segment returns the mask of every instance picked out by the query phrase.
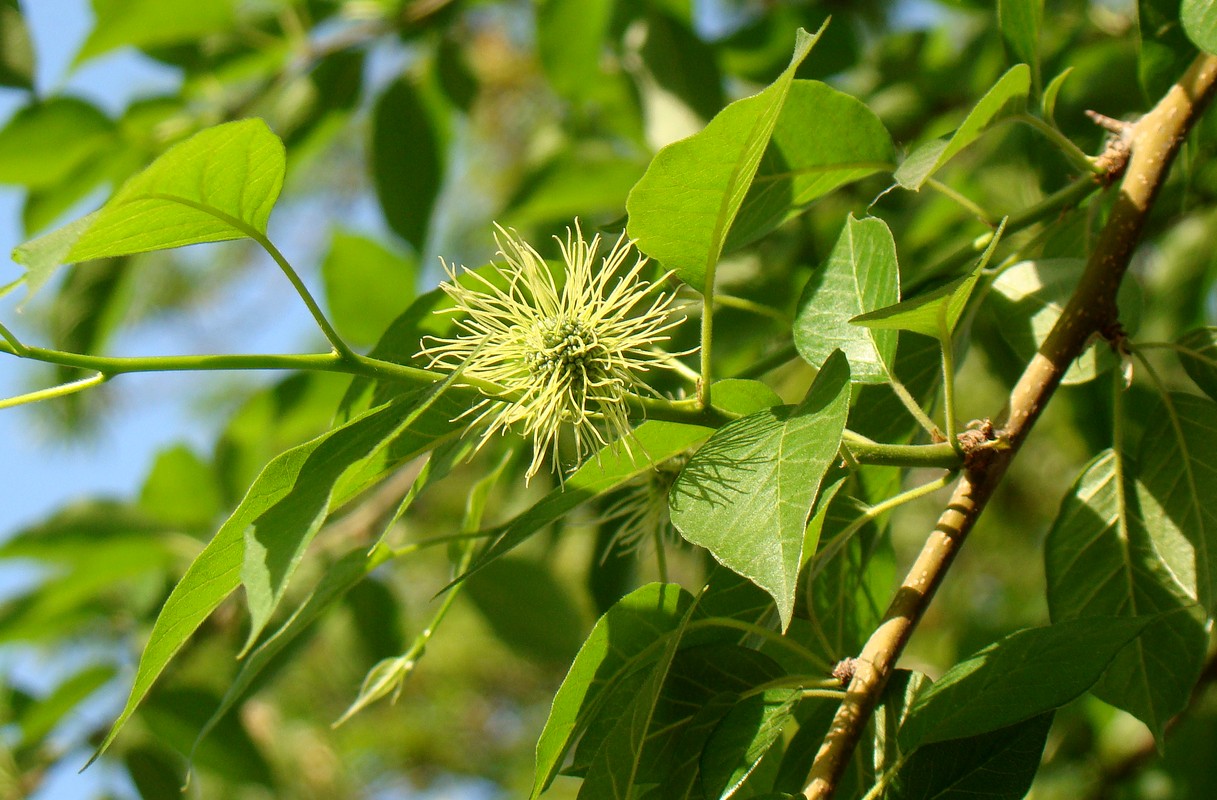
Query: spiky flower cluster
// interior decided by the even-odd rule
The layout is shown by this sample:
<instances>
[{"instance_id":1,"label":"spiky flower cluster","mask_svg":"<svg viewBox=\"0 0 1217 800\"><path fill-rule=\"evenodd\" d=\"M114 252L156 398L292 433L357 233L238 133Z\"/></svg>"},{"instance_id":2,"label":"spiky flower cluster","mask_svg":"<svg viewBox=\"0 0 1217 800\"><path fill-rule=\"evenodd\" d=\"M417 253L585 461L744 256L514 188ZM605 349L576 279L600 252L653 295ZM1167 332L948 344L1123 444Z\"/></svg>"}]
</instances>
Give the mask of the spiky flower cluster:
<instances>
[{"instance_id":1,"label":"spiky flower cluster","mask_svg":"<svg viewBox=\"0 0 1217 800\"><path fill-rule=\"evenodd\" d=\"M485 424L482 441L511 427L534 441L534 456L525 478L534 477L548 452L557 468L560 432L566 427L574 432L575 461L615 440L626 442L631 434L629 396L651 391L639 376L653 367L672 369L672 356L655 348L669 338L666 332L683 320L671 318L673 294L654 291L654 286L639 275L648 260L641 255L626 269L633 243L623 233L603 259L595 260L601 237L586 242L577 221L564 242L559 240L566 277L561 289L543 258L514 231L496 225L495 239L506 266L497 268L505 280L505 288L466 268L461 284L454 268L443 262L450 280L440 285L463 314L456 323L461 332L456 338L426 337L419 355L429 359L429 367L450 371L463 368L463 375L502 387L498 396L485 398L471 410L471 428Z\"/></svg>"}]
</instances>

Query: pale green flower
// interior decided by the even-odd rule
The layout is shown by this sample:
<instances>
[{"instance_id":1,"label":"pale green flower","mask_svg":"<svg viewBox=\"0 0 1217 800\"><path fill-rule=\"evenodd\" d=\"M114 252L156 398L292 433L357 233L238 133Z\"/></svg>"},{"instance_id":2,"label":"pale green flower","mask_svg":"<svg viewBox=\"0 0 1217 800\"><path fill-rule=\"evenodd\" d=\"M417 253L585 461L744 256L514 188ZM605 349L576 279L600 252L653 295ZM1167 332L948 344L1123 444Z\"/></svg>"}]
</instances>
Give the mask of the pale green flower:
<instances>
[{"instance_id":1,"label":"pale green flower","mask_svg":"<svg viewBox=\"0 0 1217 800\"><path fill-rule=\"evenodd\" d=\"M557 467L560 432L568 427L573 433L576 462L614 441L627 442L631 434L629 396L653 392L639 376L653 368L674 369L672 356L655 348L683 318L672 319L673 293L655 292L655 286L639 276L648 259L639 255L632 266L625 267L633 245L623 233L606 256L597 261L600 236L586 242L577 222L564 243L559 240L567 278L560 289L542 257L514 231L497 226L495 238L507 266L498 268L507 280L505 290L466 268L468 287L458 283L454 268L443 262L450 279L441 285L463 315L456 323L461 332L456 338L425 337L420 355L429 358L429 367L450 371L463 367L463 376L501 386L503 399L485 398L471 410L473 427L486 423L481 441L510 428L534 440L534 456L525 478L535 476L547 452Z\"/></svg>"}]
</instances>

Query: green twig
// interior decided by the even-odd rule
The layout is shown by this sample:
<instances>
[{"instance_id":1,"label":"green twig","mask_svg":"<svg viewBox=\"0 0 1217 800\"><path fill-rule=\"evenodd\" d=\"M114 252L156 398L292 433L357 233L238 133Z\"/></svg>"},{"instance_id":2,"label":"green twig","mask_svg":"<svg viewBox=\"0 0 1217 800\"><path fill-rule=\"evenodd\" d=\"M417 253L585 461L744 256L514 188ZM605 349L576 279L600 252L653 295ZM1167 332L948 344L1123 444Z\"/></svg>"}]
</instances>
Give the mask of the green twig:
<instances>
[{"instance_id":1,"label":"green twig","mask_svg":"<svg viewBox=\"0 0 1217 800\"><path fill-rule=\"evenodd\" d=\"M943 435L937 424L933 421L907 389L894 375L889 375L889 385L900 401L919 424L935 439L941 439Z\"/></svg>"},{"instance_id":2,"label":"green twig","mask_svg":"<svg viewBox=\"0 0 1217 800\"><path fill-rule=\"evenodd\" d=\"M0 337L9 345L12 353L19 356L23 356L28 352L28 348L22 343L17 338L9 329L0 323Z\"/></svg>"},{"instance_id":3,"label":"green twig","mask_svg":"<svg viewBox=\"0 0 1217 800\"><path fill-rule=\"evenodd\" d=\"M949 471L938 479L915 487L870 507L834 536L815 554L814 563L808 577L812 581L854 534L867 524L877 519L884 514L902 505L926 496L947 486L955 476L955 471Z\"/></svg>"},{"instance_id":4,"label":"green twig","mask_svg":"<svg viewBox=\"0 0 1217 800\"><path fill-rule=\"evenodd\" d=\"M1103 174L1104 168L1093 158L1080 149L1076 144L1053 125L1038 117L1027 113L1013 115L1010 119L1027 125L1040 133L1052 142L1072 164L1085 171L1096 174Z\"/></svg>"},{"instance_id":5,"label":"green twig","mask_svg":"<svg viewBox=\"0 0 1217 800\"><path fill-rule=\"evenodd\" d=\"M353 358L355 354L332 326L296 271L264 233L251 226L243 220L225 213L217 208L176 195L159 193L147 193L146 197L181 204L221 220L254 241L266 251L281 269L305 304L309 311L336 353L344 358Z\"/></svg>"},{"instance_id":6,"label":"green twig","mask_svg":"<svg viewBox=\"0 0 1217 800\"><path fill-rule=\"evenodd\" d=\"M72 382L31 392L5 399L0 399L0 410L26 404L67 396L104 383L109 377L99 372L94 375Z\"/></svg>"},{"instance_id":7,"label":"green twig","mask_svg":"<svg viewBox=\"0 0 1217 800\"><path fill-rule=\"evenodd\" d=\"M963 454L962 445L958 442L956 415L954 385L955 368L953 344L946 320L946 311L947 303L940 306L938 317L939 329L939 340L942 356L944 415L944 420L947 441L962 458Z\"/></svg>"},{"instance_id":8,"label":"green twig","mask_svg":"<svg viewBox=\"0 0 1217 800\"><path fill-rule=\"evenodd\" d=\"M773 319L785 325L789 325L790 321L787 315L778 310L771 307L748 299L719 293L715 295L715 303L720 306L733 308Z\"/></svg>"},{"instance_id":9,"label":"green twig","mask_svg":"<svg viewBox=\"0 0 1217 800\"><path fill-rule=\"evenodd\" d=\"M901 445L877 443L846 429L843 440L856 460L865 464L912 467L932 467L948 469L959 469L962 465L962 460L959 455L947 441L928 445Z\"/></svg>"},{"instance_id":10,"label":"green twig","mask_svg":"<svg viewBox=\"0 0 1217 800\"><path fill-rule=\"evenodd\" d=\"M995 228L996 224L990 215L974 201L948 185L930 176L926 181L926 185L958 204L986 225Z\"/></svg>"}]
</instances>

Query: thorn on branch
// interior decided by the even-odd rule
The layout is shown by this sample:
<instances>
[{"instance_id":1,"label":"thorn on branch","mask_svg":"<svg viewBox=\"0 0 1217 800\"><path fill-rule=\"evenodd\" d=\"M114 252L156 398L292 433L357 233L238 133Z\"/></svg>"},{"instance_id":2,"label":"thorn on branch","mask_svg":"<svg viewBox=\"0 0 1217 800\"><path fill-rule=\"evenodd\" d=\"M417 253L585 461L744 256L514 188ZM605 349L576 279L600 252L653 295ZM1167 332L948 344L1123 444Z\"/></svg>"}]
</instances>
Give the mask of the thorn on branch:
<instances>
[{"instance_id":1,"label":"thorn on branch","mask_svg":"<svg viewBox=\"0 0 1217 800\"><path fill-rule=\"evenodd\" d=\"M1095 164L1102 169L1102 179L1106 185L1110 185L1122 175L1131 154L1133 134L1135 125L1131 122L1115 119L1091 110L1085 110L1086 115L1097 125L1113 134L1106 142L1104 151L1095 160Z\"/></svg>"}]
</instances>

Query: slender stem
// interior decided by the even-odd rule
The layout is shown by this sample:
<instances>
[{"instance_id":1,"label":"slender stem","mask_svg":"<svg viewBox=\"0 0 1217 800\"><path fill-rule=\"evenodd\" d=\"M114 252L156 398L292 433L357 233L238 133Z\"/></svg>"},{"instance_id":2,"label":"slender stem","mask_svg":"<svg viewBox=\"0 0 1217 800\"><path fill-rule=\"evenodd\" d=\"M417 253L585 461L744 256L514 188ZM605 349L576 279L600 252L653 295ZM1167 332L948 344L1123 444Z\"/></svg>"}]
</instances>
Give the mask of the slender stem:
<instances>
[{"instance_id":1,"label":"slender stem","mask_svg":"<svg viewBox=\"0 0 1217 800\"><path fill-rule=\"evenodd\" d=\"M773 319L785 325L790 323L789 318L782 312L769 306L743 298L719 293L715 297L715 303L720 306L734 308Z\"/></svg>"},{"instance_id":2,"label":"slender stem","mask_svg":"<svg viewBox=\"0 0 1217 800\"><path fill-rule=\"evenodd\" d=\"M858 435L847 429L844 434L843 441L857 461L867 464L913 467L937 467L947 469L959 469L962 465L962 459L949 443L944 442L927 445L901 445L877 443Z\"/></svg>"},{"instance_id":3,"label":"slender stem","mask_svg":"<svg viewBox=\"0 0 1217 800\"><path fill-rule=\"evenodd\" d=\"M1130 343L1130 349L1135 352L1143 350L1158 349L1167 349L1184 354L1211 367L1217 368L1217 358L1210 357L1197 350L1172 342L1147 342L1143 343Z\"/></svg>"},{"instance_id":4,"label":"slender stem","mask_svg":"<svg viewBox=\"0 0 1217 800\"><path fill-rule=\"evenodd\" d=\"M962 447L958 440L954 386L955 364L952 339L946 325L944 304L939 315L939 339L942 356L944 413L944 421L947 441L962 458L963 452Z\"/></svg>"},{"instance_id":5,"label":"slender stem","mask_svg":"<svg viewBox=\"0 0 1217 800\"><path fill-rule=\"evenodd\" d=\"M94 375L72 382L31 392L5 399L0 399L0 410L26 404L67 396L104 383L109 377L99 372Z\"/></svg>"},{"instance_id":6,"label":"slender stem","mask_svg":"<svg viewBox=\"0 0 1217 800\"><path fill-rule=\"evenodd\" d=\"M454 534L432 537L391 549L391 555L394 559L410 555L416 552L435 546L457 542L485 539L493 535L493 529L475 532ZM400 516L395 514L394 521Z\"/></svg>"},{"instance_id":7,"label":"slender stem","mask_svg":"<svg viewBox=\"0 0 1217 800\"><path fill-rule=\"evenodd\" d=\"M24 356L28 351L25 345L21 343L13 333L6 327L0 323L0 336L9 346L13 354L20 356Z\"/></svg>"},{"instance_id":8,"label":"slender stem","mask_svg":"<svg viewBox=\"0 0 1217 800\"><path fill-rule=\"evenodd\" d=\"M344 342L328 320L296 271L265 234L239 218L230 215L212 206L177 195L164 193L148 193L145 197L177 203L192 208L221 220L254 241L266 251L281 269L305 304L336 353L345 358L353 358L355 354L348 345Z\"/></svg>"},{"instance_id":9,"label":"slender stem","mask_svg":"<svg viewBox=\"0 0 1217 800\"><path fill-rule=\"evenodd\" d=\"M665 583L669 582L668 570L666 556L664 538L662 529L657 528L653 533L656 555L657 569L660 582Z\"/></svg>"},{"instance_id":10,"label":"slender stem","mask_svg":"<svg viewBox=\"0 0 1217 800\"><path fill-rule=\"evenodd\" d=\"M336 353L345 358L353 358L355 354L333 327L309 291L296 271L273 243L262 233L250 230L250 236L268 253L281 269L305 304Z\"/></svg>"},{"instance_id":11,"label":"slender stem","mask_svg":"<svg viewBox=\"0 0 1217 800\"><path fill-rule=\"evenodd\" d=\"M697 389L697 399L702 408L710 408L712 403L711 392L712 374L713 298L713 290L714 270L712 266L708 271L706 282L706 292L701 322L700 357L700 367L701 377Z\"/></svg>"},{"instance_id":12,"label":"slender stem","mask_svg":"<svg viewBox=\"0 0 1217 800\"><path fill-rule=\"evenodd\" d=\"M1060 213L1075 206L1105 185L1099 177L1087 174L1034 204L1008 217L1004 231L1007 236ZM989 231L963 244L941 261L927 268L909 288L910 295L921 287L943 277L954 274L985 250L993 238L995 232Z\"/></svg>"},{"instance_id":13,"label":"slender stem","mask_svg":"<svg viewBox=\"0 0 1217 800\"><path fill-rule=\"evenodd\" d=\"M808 580L814 580L826 565L849 540L858 531L867 524L900 506L918 499L946 487L956 476L956 471L949 471L939 478L905 491L868 508L846 527L834 535L830 541L816 553L813 565L809 574Z\"/></svg>"},{"instance_id":14,"label":"slender stem","mask_svg":"<svg viewBox=\"0 0 1217 800\"><path fill-rule=\"evenodd\" d=\"M928 432L932 438L941 439L943 435L937 424L933 421L907 389L894 375L889 375L889 385L897 397L922 428Z\"/></svg>"},{"instance_id":15,"label":"slender stem","mask_svg":"<svg viewBox=\"0 0 1217 800\"><path fill-rule=\"evenodd\" d=\"M996 227L995 223L990 215L974 201L948 185L930 176L926 181L926 185L958 204L986 225Z\"/></svg>"},{"instance_id":16,"label":"slender stem","mask_svg":"<svg viewBox=\"0 0 1217 800\"><path fill-rule=\"evenodd\" d=\"M1028 113L1013 115L1012 120L1028 125L1042 134L1060 149L1063 155L1073 164L1079 168L1088 172L1101 175L1104 171L1101 165L1083 151L1057 128L1046 121Z\"/></svg>"}]
</instances>

